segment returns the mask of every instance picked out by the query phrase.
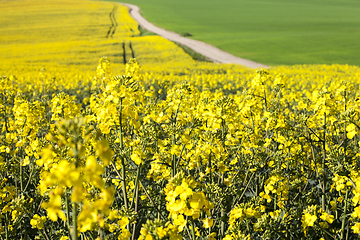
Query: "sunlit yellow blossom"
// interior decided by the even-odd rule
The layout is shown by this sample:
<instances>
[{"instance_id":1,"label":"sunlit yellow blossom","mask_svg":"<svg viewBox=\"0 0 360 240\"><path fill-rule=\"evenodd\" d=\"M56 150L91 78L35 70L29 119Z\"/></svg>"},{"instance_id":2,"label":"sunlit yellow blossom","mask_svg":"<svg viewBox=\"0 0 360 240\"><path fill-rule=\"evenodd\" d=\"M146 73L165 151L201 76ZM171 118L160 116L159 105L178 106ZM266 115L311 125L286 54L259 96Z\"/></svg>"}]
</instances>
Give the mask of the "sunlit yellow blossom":
<instances>
[{"instance_id":1,"label":"sunlit yellow blossom","mask_svg":"<svg viewBox=\"0 0 360 240\"><path fill-rule=\"evenodd\" d=\"M359 234L360 232L360 223L358 222L357 222L352 226L351 227L351 228L355 234Z\"/></svg>"},{"instance_id":2,"label":"sunlit yellow blossom","mask_svg":"<svg viewBox=\"0 0 360 240\"><path fill-rule=\"evenodd\" d=\"M213 219L206 218L204 219L203 220L203 224L205 228L209 228L213 226L213 221L214 223Z\"/></svg>"},{"instance_id":3,"label":"sunlit yellow blossom","mask_svg":"<svg viewBox=\"0 0 360 240\"><path fill-rule=\"evenodd\" d=\"M38 215L36 213L30 221L31 226L32 224L32 228L36 228L41 229L44 227L44 224L46 220L46 217L42 216L41 217Z\"/></svg>"},{"instance_id":4,"label":"sunlit yellow blossom","mask_svg":"<svg viewBox=\"0 0 360 240\"><path fill-rule=\"evenodd\" d=\"M49 202L46 202L42 203L42 207L46 209L47 211L48 217L53 221L57 221L58 217L59 216L62 220L66 221L66 217L64 213L61 208L62 204L61 203L61 196L57 195L50 195L50 197Z\"/></svg>"},{"instance_id":5,"label":"sunlit yellow blossom","mask_svg":"<svg viewBox=\"0 0 360 240\"><path fill-rule=\"evenodd\" d=\"M357 129L355 125L351 123L351 124L346 127L347 135L348 138L351 139L357 134Z\"/></svg>"},{"instance_id":6,"label":"sunlit yellow blossom","mask_svg":"<svg viewBox=\"0 0 360 240\"><path fill-rule=\"evenodd\" d=\"M317 220L317 216L309 214L310 213L305 213L305 214L302 219L302 227L304 228L308 226L310 226L310 227L314 225L315 221Z\"/></svg>"}]
</instances>

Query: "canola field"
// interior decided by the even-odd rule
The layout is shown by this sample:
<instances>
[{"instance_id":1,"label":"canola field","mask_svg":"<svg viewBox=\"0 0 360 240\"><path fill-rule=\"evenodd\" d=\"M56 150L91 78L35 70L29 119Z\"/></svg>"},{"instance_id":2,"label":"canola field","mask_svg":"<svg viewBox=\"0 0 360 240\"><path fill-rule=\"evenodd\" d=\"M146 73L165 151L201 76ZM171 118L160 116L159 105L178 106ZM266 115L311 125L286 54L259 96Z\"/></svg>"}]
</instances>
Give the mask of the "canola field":
<instances>
[{"instance_id":1,"label":"canola field","mask_svg":"<svg viewBox=\"0 0 360 240\"><path fill-rule=\"evenodd\" d=\"M36 1L0 1L1 46L0 59L0 239L69 239L73 240L114 239L314 239L358 239L360 231L360 150L360 100L359 96L360 70L359 66L339 65L310 65L274 66L269 69L252 70L240 66L195 61L175 44L157 36L141 36L138 26L130 16L126 7L118 4L92 1L48 0Z\"/></svg>"}]
</instances>

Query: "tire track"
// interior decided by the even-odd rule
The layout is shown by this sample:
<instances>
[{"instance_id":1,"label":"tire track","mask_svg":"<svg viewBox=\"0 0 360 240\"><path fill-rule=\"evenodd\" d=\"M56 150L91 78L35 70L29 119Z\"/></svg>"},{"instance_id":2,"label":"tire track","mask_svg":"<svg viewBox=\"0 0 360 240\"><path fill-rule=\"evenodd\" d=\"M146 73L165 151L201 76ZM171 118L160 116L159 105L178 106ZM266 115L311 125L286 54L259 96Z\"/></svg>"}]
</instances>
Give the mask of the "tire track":
<instances>
[{"instance_id":1,"label":"tire track","mask_svg":"<svg viewBox=\"0 0 360 240\"><path fill-rule=\"evenodd\" d=\"M110 13L109 16L112 24L109 29L107 33L107 34L106 38L110 37L112 38L116 31L116 29L118 25L117 21L116 20L115 15L117 11L118 7L118 5L114 5L114 7Z\"/></svg>"}]
</instances>

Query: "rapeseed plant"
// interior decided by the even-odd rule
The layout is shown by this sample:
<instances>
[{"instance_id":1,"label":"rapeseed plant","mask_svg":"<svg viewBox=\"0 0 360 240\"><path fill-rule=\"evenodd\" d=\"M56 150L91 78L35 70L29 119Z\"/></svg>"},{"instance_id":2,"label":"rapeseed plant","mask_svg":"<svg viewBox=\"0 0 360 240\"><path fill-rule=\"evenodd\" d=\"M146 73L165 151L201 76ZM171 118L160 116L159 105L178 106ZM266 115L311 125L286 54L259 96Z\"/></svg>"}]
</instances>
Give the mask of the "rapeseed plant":
<instances>
[{"instance_id":1,"label":"rapeseed plant","mask_svg":"<svg viewBox=\"0 0 360 240\"><path fill-rule=\"evenodd\" d=\"M150 87L150 78L160 78L142 71L137 61L131 60L124 71L124 75L113 75L109 58L101 58L94 78L88 82L88 101L75 91L60 92L36 98L27 89L16 95L21 85L12 85L10 78L2 78L2 138L1 153L2 175L11 181L2 181L2 206L4 237L17 233L28 226L42 236L77 238L95 236L107 236L111 239L126 239L133 236L145 239L160 239L195 238L199 235L211 239L222 238L227 239L283 236L300 238L331 237L347 234L358 234L359 208L357 161L358 138L357 134L358 114L353 87L345 82L339 85L329 83L327 88L321 85L311 95L306 89L295 90L291 87L297 76L290 77L262 70L252 74L253 80L233 95L225 83L217 82L218 90L210 89L204 90L189 78L187 82L157 81L156 86L160 91ZM36 91L49 92L45 87L33 87ZM19 179L11 177L14 172L21 173ZM56 228L58 232L50 233L49 228ZM23 201L32 197L32 203ZM52 76L42 75L43 80Z\"/></svg>"},{"instance_id":2,"label":"rapeseed plant","mask_svg":"<svg viewBox=\"0 0 360 240\"><path fill-rule=\"evenodd\" d=\"M174 44L158 36L140 37L136 23L128 16L126 8L119 6L117 11L121 14L118 29L113 38L99 40L100 45L90 46L88 39L78 39L68 43L43 42L34 48L35 52L50 46L48 53L37 59L39 63L25 68L23 63L4 58L7 62L2 65L0 83L0 175L0 235L2 239L26 238L59 239L256 239L357 239L360 231L359 124L359 67L343 65L320 65L282 66L255 71L237 66L195 62ZM85 52L102 52L97 69L86 65L98 57L89 54L80 61L77 54L66 54L61 65L46 62L60 46L68 50L80 44ZM125 67L106 50L102 50L120 40L131 41L138 60L131 59ZM97 6L102 23L114 5L93 2L93 7ZM28 45L20 45L17 54L28 52ZM91 2L83 1L78 6L88 10ZM70 2L56 2L60 7L67 9ZM96 20L85 16L78 17L85 22ZM70 62L82 62L77 66L65 66ZM34 2L34 8L40 8L41 2ZM96 28L96 35L100 35L102 28ZM11 47L2 53L9 54ZM64 26L71 26L70 20Z\"/></svg>"}]
</instances>

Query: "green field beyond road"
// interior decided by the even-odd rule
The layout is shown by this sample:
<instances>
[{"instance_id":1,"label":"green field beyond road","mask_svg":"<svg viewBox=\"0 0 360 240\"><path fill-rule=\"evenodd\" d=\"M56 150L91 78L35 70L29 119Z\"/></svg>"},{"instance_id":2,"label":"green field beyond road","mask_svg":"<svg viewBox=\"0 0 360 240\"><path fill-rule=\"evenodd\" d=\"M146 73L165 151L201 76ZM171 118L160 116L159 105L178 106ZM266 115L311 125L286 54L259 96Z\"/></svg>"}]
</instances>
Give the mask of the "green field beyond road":
<instances>
[{"instance_id":1,"label":"green field beyond road","mask_svg":"<svg viewBox=\"0 0 360 240\"><path fill-rule=\"evenodd\" d=\"M356 65L360 66L360 0L354 0L213 0L128 0L125 2L137 5L141 8L142 15L148 20L158 26L183 34L190 33L194 39L200 40L216 46L237 56L270 65L289 64L310 64L323 63L330 64L334 63Z\"/></svg>"}]
</instances>

